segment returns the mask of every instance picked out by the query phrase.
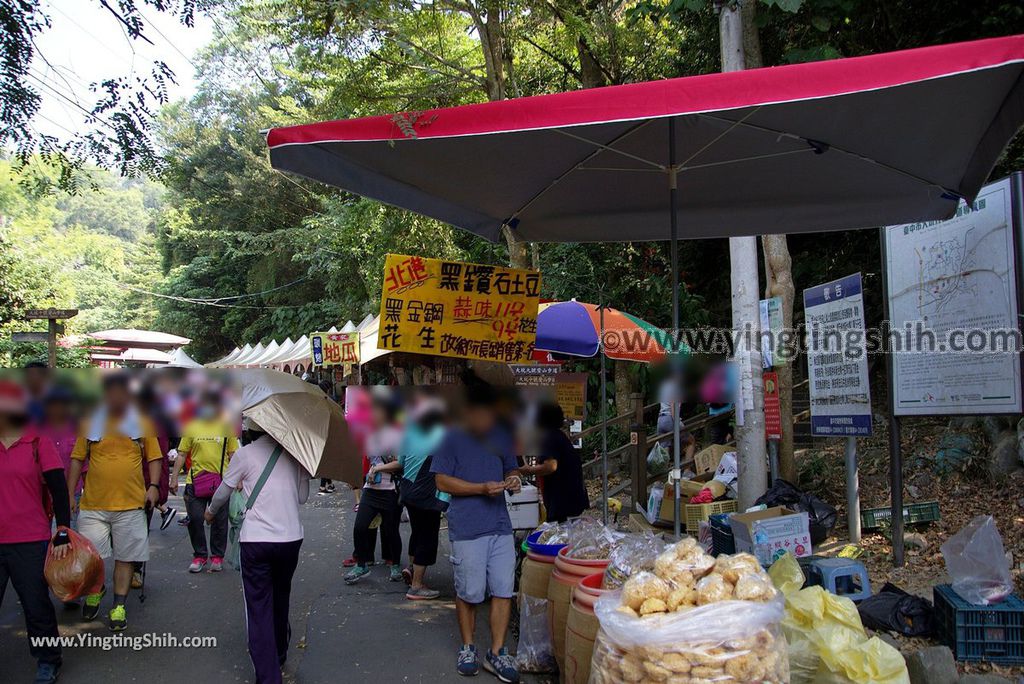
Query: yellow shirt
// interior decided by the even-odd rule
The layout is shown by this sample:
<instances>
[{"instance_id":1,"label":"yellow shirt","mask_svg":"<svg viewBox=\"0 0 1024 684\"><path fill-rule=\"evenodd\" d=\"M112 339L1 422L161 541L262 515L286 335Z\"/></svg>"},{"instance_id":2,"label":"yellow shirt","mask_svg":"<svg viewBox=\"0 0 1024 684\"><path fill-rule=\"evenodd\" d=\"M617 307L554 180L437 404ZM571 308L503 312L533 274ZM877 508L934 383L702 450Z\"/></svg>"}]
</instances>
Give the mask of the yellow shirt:
<instances>
[{"instance_id":1,"label":"yellow shirt","mask_svg":"<svg viewBox=\"0 0 1024 684\"><path fill-rule=\"evenodd\" d=\"M178 447L179 452L189 453L191 457L191 467L187 474L186 483L192 483L192 474L204 471L221 473L221 458L223 453L223 472L226 472L231 456L238 448L238 442L233 429L223 420L195 418L185 428Z\"/></svg>"},{"instance_id":2,"label":"yellow shirt","mask_svg":"<svg viewBox=\"0 0 1024 684\"><path fill-rule=\"evenodd\" d=\"M153 423L143 418L143 438L138 442L118 433L115 423L109 422L103 439L89 445L84 432L79 435L70 458L81 461L89 460L85 487L79 508L86 510L120 511L143 508L145 504L145 484L142 469L143 458L147 463L163 458Z\"/></svg>"}]
</instances>

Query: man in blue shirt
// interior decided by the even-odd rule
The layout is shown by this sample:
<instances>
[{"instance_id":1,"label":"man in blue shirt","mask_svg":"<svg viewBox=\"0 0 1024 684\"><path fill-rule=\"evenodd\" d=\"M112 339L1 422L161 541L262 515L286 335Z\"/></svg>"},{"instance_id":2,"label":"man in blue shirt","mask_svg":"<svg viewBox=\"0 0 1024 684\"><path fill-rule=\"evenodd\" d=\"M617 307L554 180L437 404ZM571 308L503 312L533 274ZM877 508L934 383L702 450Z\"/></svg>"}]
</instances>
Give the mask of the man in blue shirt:
<instances>
[{"instance_id":1,"label":"man in blue shirt","mask_svg":"<svg viewBox=\"0 0 1024 684\"><path fill-rule=\"evenodd\" d=\"M460 675L471 676L479 673L480 663L474 643L475 617L476 607L490 594L492 643L485 656L483 666L503 682L516 683L520 679L513 660L504 645L513 593L516 558L512 528L506 505L505 491L517 491L521 485L512 435L497 423L495 411L496 394L492 386L477 383L467 387L464 426L450 429L436 451L430 468L436 476L437 490L451 494L451 503L447 513L456 591L457 616L463 645L459 652L457 669Z\"/></svg>"}]
</instances>

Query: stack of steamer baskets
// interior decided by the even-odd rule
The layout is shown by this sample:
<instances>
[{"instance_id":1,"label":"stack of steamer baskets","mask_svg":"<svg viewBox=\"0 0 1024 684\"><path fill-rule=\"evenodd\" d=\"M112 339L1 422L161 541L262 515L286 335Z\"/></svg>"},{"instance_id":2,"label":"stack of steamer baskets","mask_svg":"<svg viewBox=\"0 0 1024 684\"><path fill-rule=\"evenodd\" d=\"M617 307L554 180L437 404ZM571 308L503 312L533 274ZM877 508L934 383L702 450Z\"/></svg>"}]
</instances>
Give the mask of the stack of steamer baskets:
<instances>
[{"instance_id":1,"label":"stack of steamer baskets","mask_svg":"<svg viewBox=\"0 0 1024 684\"><path fill-rule=\"evenodd\" d=\"M593 603L599 594L603 576L610 559L577 559L567 555L568 548L563 548L557 554L550 576L547 595L553 644L562 682L585 684L589 677L590 661L598 625L593 609ZM589 582L584 590L580 586L585 579Z\"/></svg>"}]
</instances>

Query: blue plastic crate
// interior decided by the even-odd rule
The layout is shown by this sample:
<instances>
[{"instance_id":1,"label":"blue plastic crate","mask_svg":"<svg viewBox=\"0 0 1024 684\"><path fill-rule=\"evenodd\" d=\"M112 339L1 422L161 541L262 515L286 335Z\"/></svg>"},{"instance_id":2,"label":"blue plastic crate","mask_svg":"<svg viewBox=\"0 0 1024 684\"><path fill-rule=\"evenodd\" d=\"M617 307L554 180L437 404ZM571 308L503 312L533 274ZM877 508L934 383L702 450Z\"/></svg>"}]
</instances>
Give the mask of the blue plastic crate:
<instances>
[{"instance_id":1,"label":"blue plastic crate","mask_svg":"<svg viewBox=\"0 0 1024 684\"><path fill-rule=\"evenodd\" d=\"M721 554L735 554L735 544L728 513L710 515L709 520L712 537L712 555L716 557Z\"/></svg>"},{"instance_id":2,"label":"blue plastic crate","mask_svg":"<svg viewBox=\"0 0 1024 684\"><path fill-rule=\"evenodd\" d=\"M940 640L951 649L957 661L984 661L999 664L1024 664L1024 601L1012 594L1000 603L987 606L970 604L959 596L950 585L937 585L933 589L936 627Z\"/></svg>"}]
</instances>

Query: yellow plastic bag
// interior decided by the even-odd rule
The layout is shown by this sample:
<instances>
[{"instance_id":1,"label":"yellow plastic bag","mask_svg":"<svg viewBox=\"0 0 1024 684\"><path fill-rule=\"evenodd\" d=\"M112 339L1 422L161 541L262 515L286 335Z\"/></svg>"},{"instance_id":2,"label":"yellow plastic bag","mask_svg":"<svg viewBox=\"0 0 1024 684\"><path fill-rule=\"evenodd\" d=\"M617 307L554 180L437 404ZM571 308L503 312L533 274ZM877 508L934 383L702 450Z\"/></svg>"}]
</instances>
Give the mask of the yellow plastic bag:
<instances>
[{"instance_id":1,"label":"yellow plastic bag","mask_svg":"<svg viewBox=\"0 0 1024 684\"><path fill-rule=\"evenodd\" d=\"M788 641L792 684L910 684L904 658L895 648L875 637L867 637L855 605L850 599L833 595L820 587L801 588L804 579L798 561L788 552L774 563L769 572L774 584L786 596L786 609L781 627Z\"/></svg>"}]
</instances>

